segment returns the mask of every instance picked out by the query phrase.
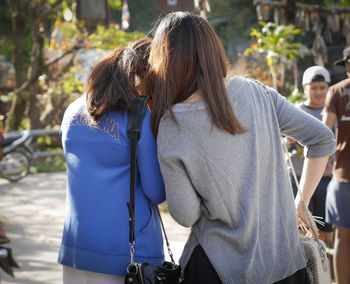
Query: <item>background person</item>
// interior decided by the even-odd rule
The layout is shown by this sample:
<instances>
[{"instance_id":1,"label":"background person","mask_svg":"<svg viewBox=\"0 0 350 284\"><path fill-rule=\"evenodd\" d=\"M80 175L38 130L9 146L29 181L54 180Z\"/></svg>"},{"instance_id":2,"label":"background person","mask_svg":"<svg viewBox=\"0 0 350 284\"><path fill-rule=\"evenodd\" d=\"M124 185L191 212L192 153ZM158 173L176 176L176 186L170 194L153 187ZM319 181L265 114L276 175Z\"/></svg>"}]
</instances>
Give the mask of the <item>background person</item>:
<instances>
[{"instance_id":1,"label":"background person","mask_svg":"<svg viewBox=\"0 0 350 284\"><path fill-rule=\"evenodd\" d=\"M149 63L151 80L147 80L153 93L152 112L152 129L157 138L158 156L165 185L169 210L174 219L182 225L192 229L179 262L184 269L185 283L308 283L304 254L297 228L296 211L290 182L282 149L280 132L306 146L306 155L304 171L301 180L301 188L307 205L325 169L329 154L336 148L333 133L318 120L298 109L272 89L270 97L261 85L251 80L236 76L223 82L227 72L227 61L219 39L206 20L190 13L178 12L169 14L159 23L152 42ZM299 217L307 224L305 212L301 204L297 202Z\"/></svg>"},{"instance_id":2,"label":"background person","mask_svg":"<svg viewBox=\"0 0 350 284\"><path fill-rule=\"evenodd\" d=\"M302 110L322 121L322 113L327 92L330 81L330 74L326 68L319 66L313 66L306 69L303 75L302 82L304 93L307 99L303 102L298 104L297 107ZM310 201L309 208L313 215L316 216L322 217L322 221L325 222L325 208L327 189L329 183L331 179L331 169L328 165ZM304 160L303 147L295 141L289 139L287 142L289 150L291 153L291 159L298 179L299 181L302 173ZM329 247L333 247L332 240L332 235L329 233L332 232L332 225L328 223L324 225L317 223L317 226L319 230L319 238L325 242ZM295 197L298 192L293 176L291 175L293 190Z\"/></svg>"},{"instance_id":3,"label":"background person","mask_svg":"<svg viewBox=\"0 0 350 284\"><path fill-rule=\"evenodd\" d=\"M335 252L333 260L336 282L342 284L348 284L350 281L350 192L350 77L331 87L328 92L323 113L323 122L332 130L337 120L338 127L336 137L337 142L336 155L333 172L333 178L328 188L326 203L326 221L336 225L335 236L335 242L334 246ZM348 77L350 76L350 46L343 50L343 58L334 63L336 65L345 66Z\"/></svg>"},{"instance_id":4,"label":"background person","mask_svg":"<svg viewBox=\"0 0 350 284\"><path fill-rule=\"evenodd\" d=\"M67 196L66 215L62 240L59 253L58 262L63 265L63 283L123 283L127 266L130 262L129 229L129 216L126 204L129 200L130 164L129 140L127 136L127 110L133 107L132 97L139 95L135 85L135 76L142 80L147 69L148 49L150 42L146 40L132 42L129 47L115 50L93 68L89 78L86 95L73 102L66 110L61 128L62 143L67 163ZM140 139L138 143L135 197L135 223L136 245L135 261L162 265L164 258L162 236L156 204L165 201L164 185L157 159L156 146L150 124L150 112L148 108L145 116Z\"/></svg>"}]
</instances>

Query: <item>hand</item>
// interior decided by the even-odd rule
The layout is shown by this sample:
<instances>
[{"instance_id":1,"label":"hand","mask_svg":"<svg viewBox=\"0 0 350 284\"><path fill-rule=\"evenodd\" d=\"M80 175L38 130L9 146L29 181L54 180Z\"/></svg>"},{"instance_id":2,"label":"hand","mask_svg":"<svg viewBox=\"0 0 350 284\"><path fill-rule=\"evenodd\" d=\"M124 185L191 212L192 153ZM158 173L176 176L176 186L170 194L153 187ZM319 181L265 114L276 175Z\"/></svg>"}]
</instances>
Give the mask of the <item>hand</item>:
<instances>
[{"instance_id":1,"label":"hand","mask_svg":"<svg viewBox=\"0 0 350 284\"><path fill-rule=\"evenodd\" d=\"M314 220L310 212L308 210L308 213L306 212L304 207L301 201L299 200L296 205L297 211L297 213L298 227L303 225L304 223L308 228L306 235L306 236L311 238L311 237L315 238L316 237L313 233L311 226L308 219L307 214L310 214L311 220L313 227L316 231L317 238L319 236L318 229Z\"/></svg>"}]
</instances>

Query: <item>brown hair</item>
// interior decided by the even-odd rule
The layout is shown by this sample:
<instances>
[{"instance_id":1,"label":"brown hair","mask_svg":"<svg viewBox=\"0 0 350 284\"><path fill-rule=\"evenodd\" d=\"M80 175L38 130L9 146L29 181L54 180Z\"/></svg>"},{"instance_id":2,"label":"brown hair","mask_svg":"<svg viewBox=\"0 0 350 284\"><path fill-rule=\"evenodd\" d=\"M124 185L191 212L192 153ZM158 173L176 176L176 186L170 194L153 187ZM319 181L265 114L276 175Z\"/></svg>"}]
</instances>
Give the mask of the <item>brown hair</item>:
<instances>
[{"instance_id":1,"label":"brown hair","mask_svg":"<svg viewBox=\"0 0 350 284\"><path fill-rule=\"evenodd\" d=\"M96 121L107 111L124 111L132 108L132 96L139 95L135 85L135 74L142 80L143 80L148 70L148 62L150 42L147 38L131 42L126 48L120 48L115 50L105 58L98 63L93 69L89 77L87 86L86 97L88 111L92 118Z\"/></svg>"},{"instance_id":2,"label":"brown hair","mask_svg":"<svg viewBox=\"0 0 350 284\"><path fill-rule=\"evenodd\" d=\"M172 119L176 122L176 119L171 109L174 104L181 102L185 100L196 91L200 91L208 106L213 123L219 128L224 130L234 135L245 131L235 116L228 98L225 87L224 82L227 72L227 62L223 47L218 37L215 32L204 19L196 15L185 12L174 12L167 15L159 24L156 30L155 36L152 41L149 61L150 63L150 70L149 77L146 82L148 92L151 92L153 100L152 105L152 113L151 124L154 135L157 136L159 123L163 115L169 110Z\"/></svg>"}]
</instances>

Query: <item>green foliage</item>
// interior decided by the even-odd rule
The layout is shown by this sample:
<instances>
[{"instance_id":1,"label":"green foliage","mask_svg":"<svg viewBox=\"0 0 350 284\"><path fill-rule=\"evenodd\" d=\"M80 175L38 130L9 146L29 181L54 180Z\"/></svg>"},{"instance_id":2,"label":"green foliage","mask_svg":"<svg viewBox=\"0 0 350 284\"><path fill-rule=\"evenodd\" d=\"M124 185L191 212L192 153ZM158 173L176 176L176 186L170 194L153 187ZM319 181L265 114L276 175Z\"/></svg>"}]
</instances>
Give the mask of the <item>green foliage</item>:
<instances>
[{"instance_id":1,"label":"green foliage","mask_svg":"<svg viewBox=\"0 0 350 284\"><path fill-rule=\"evenodd\" d=\"M350 0L324 0L324 4L328 6L341 6L348 7L350 4Z\"/></svg>"},{"instance_id":2,"label":"green foliage","mask_svg":"<svg viewBox=\"0 0 350 284\"><path fill-rule=\"evenodd\" d=\"M66 168L66 164L64 156L60 154L55 155L46 157L41 157L32 160L31 172L37 173L43 172L47 172L64 171ZM61 142L57 135L42 135L44 136L39 136L33 141L32 145L35 152L53 152L62 151L62 147L60 146Z\"/></svg>"},{"instance_id":3,"label":"green foliage","mask_svg":"<svg viewBox=\"0 0 350 284\"><path fill-rule=\"evenodd\" d=\"M129 42L137 39L144 38L145 34L142 32L135 31L133 32L125 32L119 29L117 25L112 24L108 27L102 25L98 25L95 32L89 35L84 27L82 22L78 22L74 24L69 22L64 22L60 24L61 31L64 36L64 40L59 44L59 48L63 50L69 47L72 41L77 39L87 37L86 43L87 47L105 49L112 50L119 47L127 46Z\"/></svg>"},{"instance_id":4,"label":"green foliage","mask_svg":"<svg viewBox=\"0 0 350 284\"><path fill-rule=\"evenodd\" d=\"M296 28L292 25L279 25L272 23L258 22L262 27L261 31L253 28L250 34L253 37L255 37L256 43L252 47L247 49L245 52L247 54L254 52L262 53L267 55L267 62L268 66L273 66L277 60L283 57L289 58L290 60L294 60L296 56L302 57L300 50L302 45L299 43L294 43L289 39L296 35L301 34L301 30Z\"/></svg>"},{"instance_id":5,"label":"green foliage","mask_svg":"<svg viewBox=\"0 0 350 284\"><path fill-rule=\"evenodd\" d=\"M56 7L55 11L47 16L51 26L56 20L60 21L64 21L64 11L68 9L72 11L72 6L76 4L77 1L75 0L63 0L61 4ZM58 0L47 0L49 4L49 5L53 5L58 2L56 1Z\"/></svg>"},{"instance_id":6,"label":"green foliage","mask_svg":"<svg viewBox=\"0 0 350 284\"><path fill-rule=\"evenodd\" d=\"M14 46L13 43L13 35L11 17L11 12L7 1L0 1L0 54L5 56L8 59L10 59L12 55L12 50ZM25 27L25 36L24 34L25 39L22 43L22 48L24 57L27 62L23 62L24 69L29 62L31 47L32 43L31 30L31 26L28 20L30 17L29 13L26 13L25 16L26 20ZM28 5L28 1L23 0L23 6Z\"/></svg>"},{"instance_id":7,"label":"green foliage","mask_svg":"<svg viewBox=\"0 0 350 284\"><path fill-rule=\"evenodd\" d=\"M28 117L24 117L21 121L20 126L19 125L18 130L23 130L27 129L28 121Z\"/></svg>"},{"instance_id":8,"label":"green foliage","mask_svg":"<svg viewBox=\"0 0 350 284\"><path fill-rule=\"evenodd\" d=\"M9 59L11 54L12 44L11 40L8 38L0 38L0 54L5 56L8 60Z\"/></svg>"},{"instance_id":9,"label":"green foliage","mask_svg":"<svg viewBox=\"0 0 350 284\"><path fill-rule=\"evenodd\" d=\"M245 54L248 55L254 53L262 54L266 56L266 62L270 69L270 71L273 81L273 87L277 90L276 65L280 60L284 59L288 59L294 61L296 56L303 57L299 49L303 46L299 43L295 43L291 40L294 36L301 34L301 30L296 28L292 25L279 25L272 23L259 22L259 25L263 27L260 30L253 28L250 35L254 38L255 42L250 48L246 49Z\"/></svg>"},{"instance_id":10,"label":"green foliage","mask_svg":"<svg viewBox=\"0 0 350 284\"><path fill-rule=\"evenodd\" d=\"M0 54L5 55L8 59L10 58L12 45L11 42L11 37L10 39L12 27L11 26L11 14L8 6L5 1L1 1L0 4L0 16L1 14L0 21Z\"/></svg>"},{"instance_id":11,"label":"green foliage","mask_svg":"<svg viewBox=\"0 0 350 284\"><path fill-rule=\"evenodd\" d=\"M79 66L77 62L77 65L74 64L70 67L62 74L55 80L50 80L45 76L41 76L40 84L42 96L42 98L40 101L41 106L40 107L41 109L52 108L56 110L56 113L54 117L54 120L46 122L46 125L50 125L52 127L60 123L65 108L84 91L84 85L75 75L81 71ZM62 73L62 68L59 63L51 68L51 73L55 74ZM50 144L49 141L43 141L43 142L39 140L38 142L43 143ZM45 139L50 139L50 137L46 137Z\"/></svg>"},{"instance_id":12,"label":"green foliage","mask_svg":"<svg viewBox=\"0 0 350 284\"><path fill-rule=\"evenodd\" d=\"M62 118L64 110L69 104L84 92L84 83L80 79L85 72L83 69L84 62L76 56L67 68L67 64L71 56L67 56L66 58L51 66L47 75L40 76L39 80L41 91L40 108L49 110L53 108L57 111L52 121L50 121L50 127L59 124ZM46 46L48 53L51 57L55 57L71 47L72 43L78 39L84 39L84 48L89 49L94 47L96 53L101 52L102 56L109 50L128 45L130 41L145 37L143 33L138 32L128 33L121 31L112 25L108 27L102 26L98 26L96 31L88 36L83 26L78 27L72 23L65 22L60 25L63 39L61 42L55 44L55 48L49 48L48 43Z\"/></svg>"},{"instance_id":13,"label":"green foliage","mask_svg":"<svg viewBox=\"0 0 350 284\"><path fill-rule=\"evenodd\" d=\"M32 161L31 172L34 173L44 173L50 172L65 171L66 169L66 163L65 159L63 155L55 155L57 156L53 156L45 158L40 158ZM59 148L52 148L49 150L54 151L60 151L63 149Z\"/></svg>"},{"instance_id":14,"label":"green foliage","mask_svg":"<svg viewBox=\"0 0 350 284\"><path fill-rule=\"evenodd\" d=\"M108 0L108 5L111 9L116 10L121 10L122 8L122 4L123 4L122 0Z\"/></svg>"},{"instance_id":15,"label":"green foliage","mask_svg":"<svg viewBox=\"0 0 350 284\"><path fill-rule=\"evenodd\" d=\"M52 145L52 140L50 136L48 135L45 135L38 137L37 142L39 145Z\"/></svg>"},{"instance_id":16,"label":"green foliage","mask_svg":"<svg viewBox=\"0 0 350 284\"><path fill-rule=\"evenodd\" d=\"M127 46L129 42L138 39L145 37L145 33L135 31L135 32L128 33L121 30L115 28L112 24L108 29L104 26L98 26L96 32L89 36L89 41L92 47L112 50L118 47Z\"/></svg>"},{"instance_id":17,"label":"green foliage","mask_svg":"<svg viewBox=\"0 0 350 284\"><path fill-rule=\"evenodd\" d=\"M82 22L78 22L74 24L70 22L63 22L61 25L62 32L67 40L68 39L72 39L76 38L81 37L85 34L81 32L83 31L83 24ZM66 42L69 43L69 42L70 41Z\"/></svg>"},{"instance_id":18,"label":"green foliage","mask_svg":"<svg viewBox=\"0 0 350 284\"><path fill-rule=\"evenodd\" d=\"M14 98L15 94L12 92L10 92L6 94L0 94L0 101L4 103L6 103L11 102Z\"/></svg>"},{"instance_id":19,"label":"green foliage","mask_svg":"<svg viewBox=\"0 0 350 284\"><path fill-rule=\"evenodd\" d=\"M303 93L301 92L300 92L296 87L288 97L287 96L288 101L294 104L295 104L305 101L306 99Z\"/></svg>"},{"instance_id":20,"label":"green foliage","mask_svg":"<svg viewBox=\"0 0 350 284\"><path fill-rule=\"evenodd\" d=\"M63 93L66 94L71 94L74 92L82 93L84 91L84 87L81 81L77 79L74 75L75 71L77 68L73 66L73 67L70 68L69 72L67 72L63 75L61 81L60 79L61 84L61 88Z\"/></svg>"}]
</instances>

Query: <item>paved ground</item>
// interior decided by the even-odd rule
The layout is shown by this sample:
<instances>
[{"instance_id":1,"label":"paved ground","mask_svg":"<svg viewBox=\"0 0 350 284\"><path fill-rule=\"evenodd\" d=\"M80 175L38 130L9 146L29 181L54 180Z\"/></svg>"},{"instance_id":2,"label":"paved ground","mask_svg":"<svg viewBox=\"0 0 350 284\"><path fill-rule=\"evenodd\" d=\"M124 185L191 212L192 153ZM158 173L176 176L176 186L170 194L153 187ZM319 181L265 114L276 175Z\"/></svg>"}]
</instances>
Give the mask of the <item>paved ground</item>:
<instances>
[{"instance_id":1,"label":"paved ground","mask_svg":"<svg viewBox=\"0 0 350 284\"><path fill-rule=\"evenodd\" d=\"M39 284L44 283L52 284L57 283L62 283L61 270L61 266L56 263L57 256L63 224L65 203L65 173L52 173L50 174L43 174L31 175L19 182L15 183L10 183L4 179L0 179L0 220L11 241L7 246L12 248L16 260L22 268L16 270L14 279L10 277L0 270L1 284L12 283ZM163 218L173 252L176 259L178 259L180 255L186 239L188 235L189 230L180 226L174 222L170 215L165 213Z\"/></svg>"}]
</instances>

